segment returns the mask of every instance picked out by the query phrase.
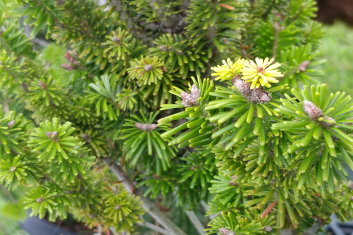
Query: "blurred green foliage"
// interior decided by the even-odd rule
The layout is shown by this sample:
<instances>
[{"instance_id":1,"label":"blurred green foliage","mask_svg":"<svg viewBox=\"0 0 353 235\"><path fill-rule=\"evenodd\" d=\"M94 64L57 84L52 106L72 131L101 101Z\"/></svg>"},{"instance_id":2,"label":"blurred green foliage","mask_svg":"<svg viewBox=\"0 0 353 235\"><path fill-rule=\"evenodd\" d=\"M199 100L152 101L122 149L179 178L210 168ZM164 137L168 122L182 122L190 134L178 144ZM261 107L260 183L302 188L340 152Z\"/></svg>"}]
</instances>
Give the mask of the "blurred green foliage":
<instances>
[{"instance_id":1,"label":"blurred green foliage","mask_svg":"<svg viewBox=\"0 0 353 235\"><path fill-rule=\"evenodd\" d=\"M23 208L23 204L19 202L12 202L4 195L2 194L5 192L1 192L0 195L0 235L27 235L27 233L21 229L19 228L18 221L20 221L24 219L26 215L25 216L25 212Z\"/></svg>"},{"instance_id":2,"label":"blurred green foliage","mask_svg":"<svg viewBox=\"0 0 353 235\"><path fill-rule=\"evenodd\" d=\"M6 202L0 209L0 213L4 216L9 217L7 218L19 221L26 218L26 213L23 207L24 207L23 203L21 202Z\"/></svg>"},{"instance_id":3,"label":"blurred green foliage","mask_svg":"<svg viewBox=\"0 0 353 235\"><path fill-rule=\"evenodd\" d=\"M331 90L342 90L348 92L349 94L353 94L353 29L347 26L342 23L337 23L332 26L325 26L325 30L326 34L321 40L320 50L322 54L322 58L326 59L326 62L323 67L324 75L323 79L322 77L319 82L327 83Z\"/></svg>"}]
</instances>

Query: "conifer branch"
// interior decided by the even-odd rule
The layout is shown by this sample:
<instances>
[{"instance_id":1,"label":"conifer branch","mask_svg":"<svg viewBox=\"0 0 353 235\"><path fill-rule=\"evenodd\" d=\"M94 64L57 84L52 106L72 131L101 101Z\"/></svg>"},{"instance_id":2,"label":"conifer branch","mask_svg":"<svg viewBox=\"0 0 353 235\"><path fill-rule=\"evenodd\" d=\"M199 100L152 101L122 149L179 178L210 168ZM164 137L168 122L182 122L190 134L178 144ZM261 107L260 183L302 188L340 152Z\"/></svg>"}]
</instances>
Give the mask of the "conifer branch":
<instances>
[{"instance_id":1,"label":"conifer branch","mask_svg":"<svg viewBox=\"0 0 353 235\"><path fill-rule=\"evenodd\" d=\"M204 201L202 199L201 204L201 205L205 211L206 213L209 209L209 208L208 204Z\"/></svg>"},{"instance_id":2,"label":"conifer branch","mask_svg":"<svg viewBox=\"0 0 353 235\"><path fill-rule=\"evenodd\" d=\"M167 217L166 215L157 208L153 202L148 199L141 196L140 197L141 201L142 199L143 204L142 206L144 210L148 213L159 223L168 230L170 234L177 235L185 235L185 233L168 218Z\"/></svg>"},{"instance_id":3,"label":"conifer branch","mask_svg":"<svg viewBox=\"0 0 353 235\"><path fill-rule=\"evenodd\" d=\"M143 197L144 196L139 195L140 198L143 203L142 208L149 214L169 232L169 234L178 235L185 235L185 233L177 226L162 212L157 208L156 207L153 202L148 199ZM132 181L128 178L120 166L107 159L104 162L109 165L110 168L112 172L123 184L128 192L132 194L134 186Z\"/></svg>"},{"instance_id":4,"label":"conifer branch","mask_svg":"<svg viewBox=\"0 0 353 235\"><path fill-rule=\"evenodd\" d=\"M353 111L351 97L341 92L330 93L326 85L311 85L311 81L321 76L317 51L321 35L320 26L312 21L316 11L315 0L276 1L272 0L223 1L187 0L174 1L168 0L19 0L1 4L0 10L7 13L0 17L0 68L3 104L0 120L0 183L10 190L24 185L23 203L33 214L52 221L66 219L69 213L91 227L98 225L98 232L123 235L133 233L135 226L144 226L154 233L164 235L185 235L193 225L196 234L210 233L215 234L256 234L260 233L295 234L299 228L305 234L312 234L335 213L343 220L352 217L353 185L344 183L343 163L353 169L352 136ZM93 156L108 156L104 163L104 169L110 167L113 176L95 169L96 160ZM117 162L111 155L117 151L124 155L124 163ZM172 198L179 202L165 208L161 206ZM48 47L42 37L43 33L53 40ZM11 13L16 7L24 9L20 15ZM118 184L108 185L111 181L110 177L117 178ZM65 54L60 46L70 49ZM209 218L202 217L206 210ZM195 208L192 212L184 208ZM191 222L183 225L188 218ZM64 65L60 59L66 58Z\"/></svg>"},{"instance_id":5,"label":"conifer branch","mask_svg":"<svg viewBox=\"0 0 353 235\"><path fill-rule=\"evenodd\" d=\"M202 200L201 203L201 205L205 213L206 214L210 209L210 208L206 202ZM219 214L210 214L212 215L208 215L207 217L210 221L211 220L217 216Z\"/></svg>"},{"instance_id":6,"label":"conifer branch","mask_svg":"<svg viewBox=\"0 0 353 235\"><path fill-rule=\"evenodd\" d=\"M200 235L201 235L205 234L203 225L202 224L196 215L193 211L187 211L185 212L194 226L197 230Z\"/></svg>"},{"instance_id":7,"label":"conifer branch","mask_svg":"<svg viewBox=\"0 0 353 235\"><path fill-rule=\"evenodd\" d=\"M49 45L50 44L46 41L39 38L33 38L32 42L33 40L33 44L34 43L40 46L40 47L44 47L43 48Z\"/></svg>"},{"instance_id":8,"label":"conifer branch","mask_svg":"<svg viewBox=\"0 0 353 235\"><path fill-rule=\"evenodd\" d=\"M105 163L110 166L110 169L115 176L122 182L126 190L131 194L133 194L134 185L133 184L130 180L125 174L119 165L115 164L108 160L105 160Z\"/></svg>"},{"instance_id":9,"label":"conifer branch","mask_svg":"<svg viewBox=\"0 0 353 235\"><path fill-rule=\"evenodd\" d=\"M151 223L145 221L145 222L140 223L139 225L150 229L159 233L166 235L170 234L169 233L168 231L158 226Z\"/></svg>"}]
</instances>

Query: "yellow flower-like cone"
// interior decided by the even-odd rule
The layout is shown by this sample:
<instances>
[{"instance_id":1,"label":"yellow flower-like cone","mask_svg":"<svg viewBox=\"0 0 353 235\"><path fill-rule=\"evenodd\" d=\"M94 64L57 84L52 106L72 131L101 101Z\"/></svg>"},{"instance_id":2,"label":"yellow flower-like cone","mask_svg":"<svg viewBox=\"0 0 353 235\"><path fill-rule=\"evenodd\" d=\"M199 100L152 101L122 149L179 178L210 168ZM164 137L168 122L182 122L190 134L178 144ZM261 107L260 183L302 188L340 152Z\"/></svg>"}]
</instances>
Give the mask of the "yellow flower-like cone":
<instances>
[{"instance_id":1,"label":"yellow flower-like cone","mask_svg":"<svg viewBox=\"0 0 353 235\"><path fill-rule=\"evenodd\" d=\"M246 81L247 82L251 82L251 86L250 89L262 87L271 87L271 83L276 83L279 81L275 78L283 77L283 74L278 71L277 68L281 66L278 62L274 63L274 59L264 58L266 59L255 58L255 61L246 61L241 71L242 73L242 79Z\"/></svg>"},{"instance_id":2,"label":"yellow flower-like cone","mask_svg":"<svg viewBox=\"0 0 353 235\"><path fill-rule=\"evenodd\" d=\"M244 65L245 61L245 60L240 58L238 59L234 62L232 62L232 60L228 58L227 60L222 60L223 65L216 66L211 68L214 73L211 74L211 75L216 77L216 80L230 80L234 78L235 76L239 75Z\"/></svg>"}]
</instances>

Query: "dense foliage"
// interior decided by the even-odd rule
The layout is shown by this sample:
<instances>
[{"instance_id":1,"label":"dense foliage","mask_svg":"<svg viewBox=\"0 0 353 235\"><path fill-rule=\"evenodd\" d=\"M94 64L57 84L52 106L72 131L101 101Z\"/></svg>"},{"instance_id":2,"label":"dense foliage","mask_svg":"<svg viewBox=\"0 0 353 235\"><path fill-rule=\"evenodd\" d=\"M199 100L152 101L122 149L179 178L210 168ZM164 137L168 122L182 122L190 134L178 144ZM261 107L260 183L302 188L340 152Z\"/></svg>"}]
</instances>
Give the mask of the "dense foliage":
<instances>
[{"instance_id":1,"label":"dense foliage","mask_svg":"<svg viewBox=\"0 0 353 235\"><path fill-rule=\"evenodd\" d=\"M89 227L104 232L129 233L153 230L163 234L276 234L285 229L300 231L319 227L329 222L331 214L335 213L344 221L352 218L353 185L347 181L346 165L353 170L353 110L351 97L342 92L331 93L326 85L318 84L322 62L318 57L319 41L322 34L320 25L312 20L316 11L313 0L179 0L175 1L119 0L98 1L88 0L0 0L0 82L1 86L0 153L0 182L10 190L21 190L25 206L34 215L54 221L72 216Z\"/></svg>"}]
</instances>

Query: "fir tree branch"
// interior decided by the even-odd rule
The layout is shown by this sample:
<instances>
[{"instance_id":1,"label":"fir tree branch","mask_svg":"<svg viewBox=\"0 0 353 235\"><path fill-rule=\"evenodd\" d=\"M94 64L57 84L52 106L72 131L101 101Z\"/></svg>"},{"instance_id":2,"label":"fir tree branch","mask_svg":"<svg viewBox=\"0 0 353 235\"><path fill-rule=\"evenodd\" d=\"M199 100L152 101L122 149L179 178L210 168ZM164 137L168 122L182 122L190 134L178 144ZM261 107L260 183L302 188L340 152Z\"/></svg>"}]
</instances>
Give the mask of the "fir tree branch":
<instances>
[{"instance_id":1,"label":"fir tree branch","mask_svg":"<svg viewBox=\"0 0 353 235\"><path fill-rule=\"evenodd\" d=\"M47 46L48 46L49 42L46 41L38 38L34 38L32 39L33 43L34 43L38 45L43 48Z\"/></svg>"},{"instance_id":2,"label":"fir tree branch","mask_svg":"<svg viewBox=\"0 0 353 235\"><path fill-rule=\"evenodd\" d=\"M148 222L143 222L139 224L137 225L139 225L150 229L159 233L166 235L170 234L169 233L168 231L158 226Z\"/></svg>"},{"instance_id":3,"label":"fir tree branch","mask_svg":"<svg viewBox=\"0 0 353 235\"><path fill-rule=\"evenodd\" d=\"M197 230L200 235L201 235L205 234L203 225L200 221L196 215L193 211L187 211L185 212L186 214L189 218L192 223Z\"/></svg>"},{"instance_id":4,"label":"fir tree branch","mask_svg":"<svg viewBox=\"0 0 353 235\"><path fill-rule=\"evenodd\" d=\"M204 201L202 199L201 204L202 208L206 211L204 212L208 212L209 208L208 204Z\"/></svg>"},{"instance_id":5,"label":"fir tree branch","mask_svg":"<svg viewBox=\"0 0 353 235\"><path fill-rule=\"evenodd\" d=\"M144 210L148 213L159 223L168 230L170 234L177 235L186 235L183 231L170 220L166 216L166 215L157 208L156 207L154 203L148 199L141 196L140 197L141 201L143 201L143 205L142 206Z\"/></svg>"},{"instance_id":6,"label":"fir tree branch","mask_svg":"<svg viewBox=\"0 0 353 235\"><path fill-rule=\"evenodd\" d=\"M143 203L142 208L149 214L169 232L169 234L178 235L187 235L177 226L162 212L157 208L156 207L153 202L148 199L143 197L144 196L139 195L140 198ZM128 178L120 166L114 163L111 160L107 159L103 161L110 167L110 168L112 172L123 184L128 192L132 194L133 192L134 185L132 181Z\"/></svg>"},{"instance_id":7,"label":"fir tree branch","mask_svg":"<svg viewBox=\"0 0 353 235\"><path fill-rule=\"evenodd\" d=\"M112 172L123 184L125 188L129 193L133 194L134 185L133 184L130 180L125 174L119 165L115 164L108 160L105 160L105 163L109 165Z\"/></svg>"},{"instance_id":8,"label":"fir tree branch","mask_svg":"<svg viewBox=\"0 0 353 235\"><path fill-rule=\"evenodd\" d=\"M205 212L206 215L209 210L210 209L208 205L205 201L202 200L201 203L201 205ZM209 218L207 219L211 220L217 216L219 214L212 214L206 217Z\"/></svg>"},{"instance_id":9,"label":"fir tree branch","mask_svg":"<svg viewBox=\"0 0 353 235\"><path fill-rule=\"evenodd\" d=\"M33 43L38 45L39 47L43 48L49 45L49 42L45 40L35 37L32 40ZM32 31L31 27L28 24L27 23L24 27L24 32L27 36L29 38L33 38L31 37Z\"/></svg>"}]
</instances>

